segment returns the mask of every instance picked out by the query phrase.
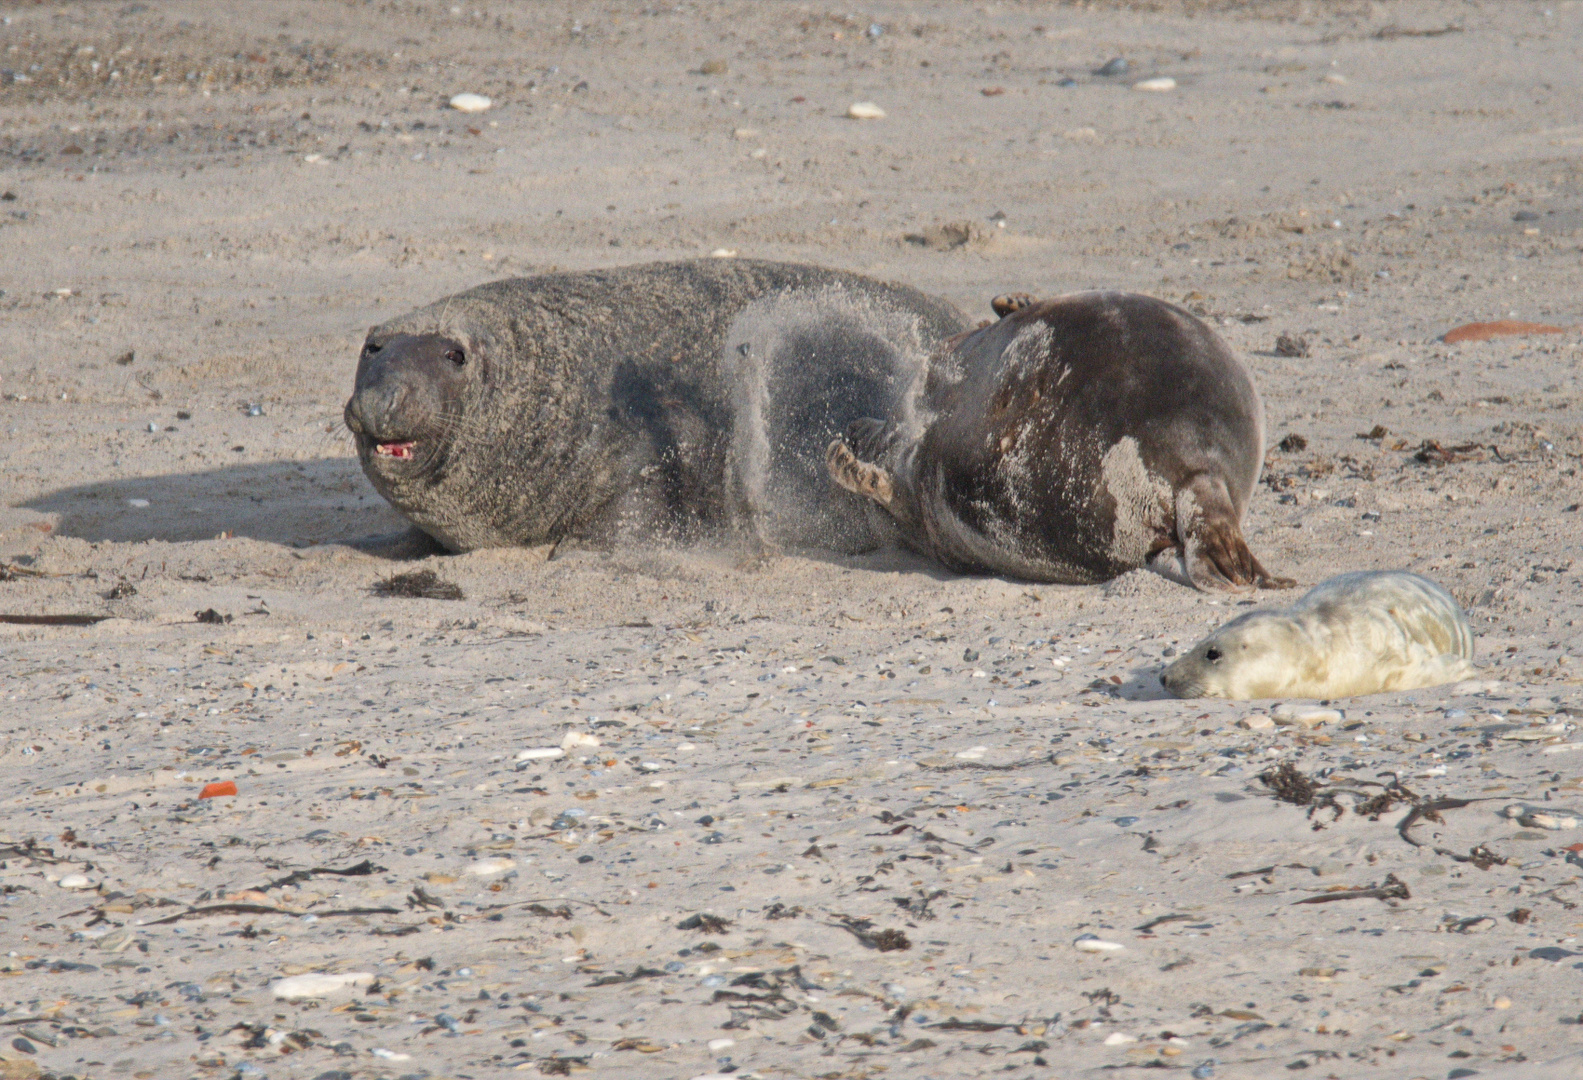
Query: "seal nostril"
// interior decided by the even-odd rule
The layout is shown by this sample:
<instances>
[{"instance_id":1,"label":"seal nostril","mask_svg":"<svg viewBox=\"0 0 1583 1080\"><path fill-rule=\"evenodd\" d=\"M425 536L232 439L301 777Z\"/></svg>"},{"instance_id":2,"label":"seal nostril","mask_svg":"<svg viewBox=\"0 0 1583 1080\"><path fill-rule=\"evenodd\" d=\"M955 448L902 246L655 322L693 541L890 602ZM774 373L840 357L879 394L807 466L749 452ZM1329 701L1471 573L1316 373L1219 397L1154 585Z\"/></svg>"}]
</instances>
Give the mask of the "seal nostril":
<instances>
[{"instance_id":1,"label":"seal nostril","mask_svg":"<svg viewBox=\"0 0 1583 1080\"><path fill-rule=\"evenodd\" d=\"M1212 662L1218 661L1221 657L1221 653L1219 649L1211 648L1205 651L1205 658Z\"/></svg>"},{"instance_id":2,"label":"seal nostril","mask_svg":"<svg viewBox=\"0 0 1583 1080\"><path fill-rule=\"evenodd\" d=\"M462 349L454 348L446 352L446 358L456 366L460 367L465 365L466 361L466 354Z\"/></svg>"}]
</instances>

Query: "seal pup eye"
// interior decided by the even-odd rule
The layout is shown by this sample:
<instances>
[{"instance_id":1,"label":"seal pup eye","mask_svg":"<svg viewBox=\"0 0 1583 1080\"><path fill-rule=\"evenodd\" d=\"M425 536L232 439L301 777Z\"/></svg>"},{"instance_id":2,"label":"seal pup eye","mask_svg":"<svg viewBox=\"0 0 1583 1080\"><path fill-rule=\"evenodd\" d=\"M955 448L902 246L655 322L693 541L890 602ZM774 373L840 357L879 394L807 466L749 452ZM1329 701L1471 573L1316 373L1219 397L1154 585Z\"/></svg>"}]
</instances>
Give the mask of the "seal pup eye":
<instances>
[{"instance_id":1,"label":"seal pup eye","mask_svg":"<svg viewBox=\"0 0 1583 1080\"><path fill-rule=\"evenodd\" d=\"M363 354L371 356L381 351L381 346L371 341L367 341L363 347Z\"/></svg>"},{"instance_id":2,"label":"seal pup eye","mask_svg":"<svg viewBox=\"0 0 1583 1080\"><path fill-rule=\"evenodd\" d=\"M1205 655L1206 659L1212 662L1216 662L1221 658L1222 654L1219 649L1211 647L1207 649Z\"/></svg>"},{"instance_id":3,"label":"seal pup eye","mask_svg":"<svg viewBox=\"0 0 1583 1080\"><path fill-rule=\"evenodd\" d=\"M454 348L449 350L445 353L446 359L458 367L464 366L466 362L466 354L461 348Z\"/></svg>"}]
</instances>

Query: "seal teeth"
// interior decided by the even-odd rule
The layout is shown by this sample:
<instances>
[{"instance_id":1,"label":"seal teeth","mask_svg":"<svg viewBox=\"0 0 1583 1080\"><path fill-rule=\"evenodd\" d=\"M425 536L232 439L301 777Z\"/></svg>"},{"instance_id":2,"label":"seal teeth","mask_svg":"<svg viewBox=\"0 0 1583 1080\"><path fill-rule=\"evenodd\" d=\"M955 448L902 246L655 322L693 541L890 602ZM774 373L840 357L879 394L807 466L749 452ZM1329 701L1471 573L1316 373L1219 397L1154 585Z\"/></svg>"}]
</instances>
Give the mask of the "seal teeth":
<instances>
[{"instance_id":1,"label":"seal teeth","mask_svg":"<svg viewBox=\"0 0 1583 1080\"><path fill-rule=\"evenodd\" d=\"M376 455L401 459L409 459L413 457L416 445L415 441L401 441L397 442L384 442L376 443L374 449Z\"/></svg>"}]
</instances>

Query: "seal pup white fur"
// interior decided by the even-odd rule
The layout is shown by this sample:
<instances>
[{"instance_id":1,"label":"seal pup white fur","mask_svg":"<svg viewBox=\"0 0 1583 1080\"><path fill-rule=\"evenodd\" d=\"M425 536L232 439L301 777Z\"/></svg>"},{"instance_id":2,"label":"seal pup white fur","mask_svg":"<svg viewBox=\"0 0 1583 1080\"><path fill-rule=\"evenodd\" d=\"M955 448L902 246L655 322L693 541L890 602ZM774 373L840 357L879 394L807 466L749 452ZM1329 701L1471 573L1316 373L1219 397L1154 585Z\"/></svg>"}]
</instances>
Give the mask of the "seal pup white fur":
<instances>
[{"instance_id":1,"label":"seal pup white fur","mask_svg":"<svg viewBox=\"0 0 1583 1080\"><path fill-rule=\"evenodd\" d=\"M1433 686L1474 677L1472 632L1463 612L1446 589L1406 570L1348 573L1323 581L1288 608L1253 610L1227 623L1168 666L1159 677L1167 690L1179 698L1216 697L1242 700L1281 697L1331 699Z\"/></svg>"}]
</instances>

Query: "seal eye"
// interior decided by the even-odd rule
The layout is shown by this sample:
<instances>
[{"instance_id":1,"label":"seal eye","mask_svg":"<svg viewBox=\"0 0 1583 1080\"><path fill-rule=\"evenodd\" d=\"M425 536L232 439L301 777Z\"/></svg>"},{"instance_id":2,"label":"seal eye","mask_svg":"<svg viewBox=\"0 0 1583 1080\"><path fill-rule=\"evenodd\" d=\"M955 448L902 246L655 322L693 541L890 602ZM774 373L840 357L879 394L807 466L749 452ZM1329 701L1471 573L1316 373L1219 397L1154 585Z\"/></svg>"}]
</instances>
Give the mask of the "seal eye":
<instances>
[{"instance_id":1,"label":"seal eye","mask_svg":"<svg viewBox=\"0 0 1583 1080\"><path fill-rule=\"evenodd\" d=\"M1212 662L1216 662L1220 659L1222 654L1220 650L1212 647L1207 650L1205 654L1206 659Z\"/></svg>"},{"instance_id":2,"label":"seal eye","mask_svg":"<svg viewBox=\"0 0 1583 1080\"><path fill-rule=\"evenodd\" d=\"M365 356L371 356L381 351L381 346L371 341L367 341L362 349Z\"/></svg>"},{"instance_id":3,"label":"seal eye","mask_svg":"<svg viewBox=\"0 0 1583 1080\"><path fill-rule=\"evenodd\" d=\"M464 366L466 362L466 356L464 351L459 348L454 348L447 351L445 355L446 359L458 367Z\"/></svg>"}]
</instances>

